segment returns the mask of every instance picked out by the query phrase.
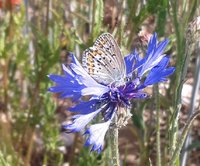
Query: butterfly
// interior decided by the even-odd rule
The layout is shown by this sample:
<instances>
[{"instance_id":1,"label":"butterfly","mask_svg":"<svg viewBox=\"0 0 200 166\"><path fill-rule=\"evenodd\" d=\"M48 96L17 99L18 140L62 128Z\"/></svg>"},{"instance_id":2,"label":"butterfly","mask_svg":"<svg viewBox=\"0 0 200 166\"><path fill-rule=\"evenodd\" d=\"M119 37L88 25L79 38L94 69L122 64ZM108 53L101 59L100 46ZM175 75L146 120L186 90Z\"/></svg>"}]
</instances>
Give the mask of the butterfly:
<instances>
[{"instance_id":1,"label":"butterfly","mask_svg":"<svg viewBox=\"0 0 200 166\"><path fill-rule=\"evenodd\" d=\"M98 37L95 42L93 46L85 50L83 54L82 63L83 68L88 72L90 76L94 78L97 82L106 85L110 85L114 84L115 86L119 86L123 84L124 84L126 74L126 70L124 60L119 47L117 43L111 34L107 33L104 33Z\"/></svg>"}]
</instances>

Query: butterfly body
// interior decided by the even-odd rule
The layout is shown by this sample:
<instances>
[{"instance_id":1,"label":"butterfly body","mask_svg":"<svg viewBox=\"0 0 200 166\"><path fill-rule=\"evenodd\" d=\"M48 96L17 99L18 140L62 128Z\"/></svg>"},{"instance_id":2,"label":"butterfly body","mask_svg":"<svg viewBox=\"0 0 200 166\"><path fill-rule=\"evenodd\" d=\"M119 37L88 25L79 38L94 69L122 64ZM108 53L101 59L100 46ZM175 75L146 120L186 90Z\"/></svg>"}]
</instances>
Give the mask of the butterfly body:
<instances>
[{"instance_id":1,"label":"butterfly body","mask_svg":"<svg viewBox=\"0 0 200 166\"><path fill-rule=\"evenodd\" d=\"M98 82L102 84L109 85L113 84L116 86L124 85L126 76L124 60L118 45L117 46L117 42L114 39L111 34L107 33L104 33L96 40L93 46L85 50L83 54L83 58L82 62L83 66L88 73Z\"/></svg>"}]
</instances>

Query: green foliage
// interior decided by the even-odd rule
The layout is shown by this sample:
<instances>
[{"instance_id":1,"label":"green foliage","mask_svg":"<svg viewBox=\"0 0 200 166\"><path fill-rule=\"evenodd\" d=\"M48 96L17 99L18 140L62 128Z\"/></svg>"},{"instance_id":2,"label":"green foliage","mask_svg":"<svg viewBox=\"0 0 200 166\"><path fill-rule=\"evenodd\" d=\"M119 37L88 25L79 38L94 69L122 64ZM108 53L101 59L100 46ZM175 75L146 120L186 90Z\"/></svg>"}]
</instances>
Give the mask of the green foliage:
<instances>
[{"instance_id":1,"label":"green foliage","mask_svg":"<svg viewBox=\"0 0 200 166\"><path fill-rule=\"evenodd\" d=\"M82 166L109 166L111 165L110 152L110 148L106 148L103 152L104 153L99 154L96 152L92 153L90 150L90 148L82 148L80 153L77 159L78 159L77 161L77 165Z\"/></svg>"},{"instance_id":2,"label":"green foliage","mask_svg":"<svg viewBox=\"0 0 200 166\"><path fill-rule=\"evenodd\" d=\"M97 165L95 166L101 165L102 161L102 155L98 155L97 153L91 153L89 149L90 148L82 148L80 153L80 157L79 155L77 163L79 166L90 166Z\"/></svg>"},{"instance_id":3,"label":"green foliage","mask_svg":"<svg viewBox=\"0 0 200 166\"><path fill-rule=\"evenodd\" d=\"M104 9L103 0L96 0L98 1L93 0L93 28L92 35L93 39L97 38L101 31L102 23L103 19L103 15Z\"/></svg>"}]
</instances>

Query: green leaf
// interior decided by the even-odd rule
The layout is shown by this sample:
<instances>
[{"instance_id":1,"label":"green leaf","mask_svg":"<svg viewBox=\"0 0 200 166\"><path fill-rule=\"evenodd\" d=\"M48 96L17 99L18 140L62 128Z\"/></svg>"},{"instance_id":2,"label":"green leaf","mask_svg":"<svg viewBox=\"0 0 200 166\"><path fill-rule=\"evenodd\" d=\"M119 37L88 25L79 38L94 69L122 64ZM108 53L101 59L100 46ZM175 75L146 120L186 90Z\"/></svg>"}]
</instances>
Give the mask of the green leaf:
<instances>
[{"instance_id":1,"label":"green leaf","mask_svg":"<svg viewBox=\"0 0 200 166\"><path fill-rule=\"evenodd\" d=\"M5 48L5 33L3 32L1 32L0 41L0 56L1 54Z\"/></svg>"},{"instance_id":2,"label":"green leaf","mask_svg":"<svg viewBox=\"0 0 200 166\"><path fill-rule=\"evenodd\" d=\"M92 35L93 39L97 39L96 38L99 34L100 33L102 24L104 11L104 7L103 0L96 0L98 1L94 1L92 2L96 4L92 5L94 6L93 11L94 9L93 24L93 28Z\"/></svg>"},{"instance_id":3,"label":"green leaf","mask_svg":"<svg viewBox=\"0 0 200 166\"><path fill-rule=\"evenodd\" d=\"M156 32L160 34L159 35L163 36L165 32L166 21L167 19L166 20L167 15L167 11L168 1L164 0L165 1L161 1L159 7L158 5L157 16L158 14L157 23L157 28Z\"/></svg>"}]
</instances>

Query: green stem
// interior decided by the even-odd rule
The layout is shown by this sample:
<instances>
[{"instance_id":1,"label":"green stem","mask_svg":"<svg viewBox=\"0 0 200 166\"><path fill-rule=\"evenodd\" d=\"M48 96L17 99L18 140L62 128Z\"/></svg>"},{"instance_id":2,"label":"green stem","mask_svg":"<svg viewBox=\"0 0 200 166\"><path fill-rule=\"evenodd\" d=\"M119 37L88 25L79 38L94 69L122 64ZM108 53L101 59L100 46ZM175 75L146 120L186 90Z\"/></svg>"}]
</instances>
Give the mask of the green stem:
<instances>
[{"instance_id":1,"label":"green stem","mask_svg":"<svg viewBox=\"0 0 200 166\"><path fill-rule=\"evenodd\" d=\"M184 56L184 40L183 36L184 28L180 26L179 25L177 14L177 5L178 5L176 1L172 1L173 20L177 42L177 58L176 73L176 77L175 86L176 84L175 91L175 95L174 103L173 107L174 111L172 115L171 121L170 134L170 156L172 156L173 152L174 152L178 134L178 120L181 107L181 96L182 88L186 73L187 69L187 63L186 65L187 56Z\"/></svg>"},{"instance_id":2,"label":"green stem","mask_svg":"<svg viewBox=\"0 0 200 166\"><path fill-rule=\"evenodd\" d=\"M94 27L95 27L95 7L96 7L96 1L94 0L92 1L92 27L91 27L91 34L92 34L92 36L94 38L94 35L93 34L94 34ZM93 40L94 40L94 39Z\"/></svg>"},{"instance_id":3,"label":"green stem","mask_svg":"<svg viewBox=\"0 0 200 166\"><path fill-rule=\"evenodd\" d=\"M120 166L119 157L118 142L118 129L115 125L111 128L110 129L110 143L112 155L111 154L112 158L112 166ZM115 123L113 124L116 124L117 120L117 116L114 117L114 121Z\"/></svg>"},{"instance_id":4,"label":"green stem","mask_svg":"<svg viewBox=\"0 0 200 166\"><path fill-rule=\"evenodd\" d=\"M49 0L47 0L47 6L46 15L46 19L45 32L46 37L48 35L48 31L49 25L48 27L49 23L49 2L50 4Z\"/></svg>"},{"instance_id":5,"label":"green stem","mask_svg":"<svg viewBox=\"0 0 200 166\"><path fill-rule=\"evenodd\" d=\"M157 150L156 159L156 166L161 166L161 156L160 141L160 109L159 111L160 105L160 101L159 97L158 84L156 84L154 88L155 92L155 96L156 112L156 152Z\"/></svg>"},{"instance_id":6,"label":"green stem","mask_svg":"<svg viewBox=\"0 0 200 166\"><path fill-rule=\"evenodd\" d=\"M181 150L186 137L188 132L189 132L190 126L191 128L192 123L199 114L200 116L200 111L196 111L187 122L185 126L184 127L183 131L179 140L180 141L177 141L176 147L174 151L171 159L169 163L169 166L171 166L175 165L175 163L177 159L177 158L179 155Z\"/></svg>"}]
</instances>

